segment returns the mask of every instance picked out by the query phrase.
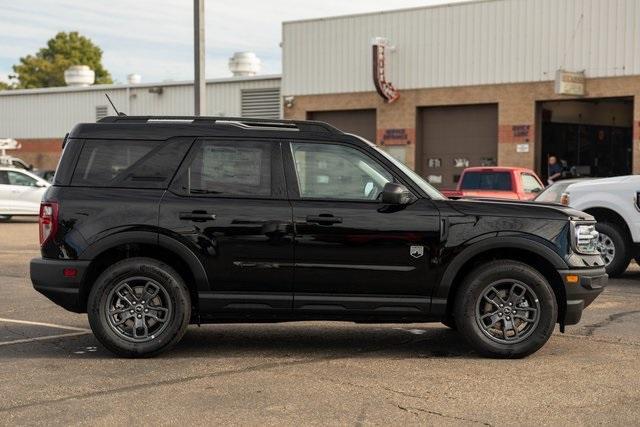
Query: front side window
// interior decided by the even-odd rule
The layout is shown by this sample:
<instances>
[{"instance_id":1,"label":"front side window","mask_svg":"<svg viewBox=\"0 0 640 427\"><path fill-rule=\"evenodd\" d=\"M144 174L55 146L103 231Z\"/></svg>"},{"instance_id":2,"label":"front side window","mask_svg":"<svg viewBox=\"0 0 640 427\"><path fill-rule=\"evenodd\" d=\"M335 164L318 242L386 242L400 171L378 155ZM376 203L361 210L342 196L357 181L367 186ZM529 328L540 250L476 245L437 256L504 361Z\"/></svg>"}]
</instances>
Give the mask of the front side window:
<instances>
[{"instance_id":1,"label":"front side window","mask_svg":"<svg viewBox=\"0 0 640 427\"><path fill-rule=\"evenodd\" d=\"M463 179L461 185L461 190L483 190L506 191L512 191L511 174L508 172L486 172L464 172Z\"/></svg>"},{"instance_id":2,"label":"front side window","mask_svg":"<svg viewBox=\"0 0 640 427\"><path fill-rule=\"evenodd\" d=\"M7 180L9 185L24 186L36 186L37 180L27 175L17 172L11 171L7 171Z\"/></svg>"},{"instance_id":3,"label":"front side window","mask_svg":"<svg viewBox=\"0 0 640 427\"><path fill-rule=\"evenodd\" d=\"M392 175L373 159L356 149L340 145L305 143L292 143L292 149L298 181L299 192L302 198L338 199L351 200L374 200L378 199L386 183L393 181Z\"/></svg>"},{"instance_id":4,"label":"front side window","mask_svg":"<svg viewBox=\"0 0 640 427\"><path fill-rule=\"evenodd\" d=\"M527 193L538 193L542 191L543 187L539 181L533 176L524 172L521 176L523 189Z\"/></svg>"},{"instance_id":5,"label":"front side window","mask_svg":"<svg viewBox=\"0 0 640 427\"><path fill-rule=\"evenodd\" d=\"M194 152L178 179L178 190L183 193L195 195L202 194L208 194L226 196L271 196L271 176L272 144L268 142L224 141L202 141L194 147Z\"/></svg>"}]
</instances>

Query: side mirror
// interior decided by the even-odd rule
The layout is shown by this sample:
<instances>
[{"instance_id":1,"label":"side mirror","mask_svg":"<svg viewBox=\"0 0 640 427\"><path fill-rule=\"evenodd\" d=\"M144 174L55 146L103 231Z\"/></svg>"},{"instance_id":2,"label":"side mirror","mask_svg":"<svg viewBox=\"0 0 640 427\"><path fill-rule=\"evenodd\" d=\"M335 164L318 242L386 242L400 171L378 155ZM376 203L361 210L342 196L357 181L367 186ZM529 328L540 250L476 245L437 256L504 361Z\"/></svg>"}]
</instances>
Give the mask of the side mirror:
<instances>
[{"instance_id":1,"label":"side mirror","mask_svg":"<svg viewBox=\"0 0 640 427\"><path fill-rule=\"evenodd\" d=\"M39 181L36 181L35 186L39 188L47 187L48 186L44 183Z\"/></svg>"},{"instance_id":2,"label":"side mirror","mask_svg":"<svg viewBox=\"0 0 640 427\"><path fill-rule=\"evenodd\" d=\"M413 201L413 195L404 185L397 183L387 182L384 187L382 194L382 203L386 204L395 205L407 205Z\"/></svg>"}]
</instances>

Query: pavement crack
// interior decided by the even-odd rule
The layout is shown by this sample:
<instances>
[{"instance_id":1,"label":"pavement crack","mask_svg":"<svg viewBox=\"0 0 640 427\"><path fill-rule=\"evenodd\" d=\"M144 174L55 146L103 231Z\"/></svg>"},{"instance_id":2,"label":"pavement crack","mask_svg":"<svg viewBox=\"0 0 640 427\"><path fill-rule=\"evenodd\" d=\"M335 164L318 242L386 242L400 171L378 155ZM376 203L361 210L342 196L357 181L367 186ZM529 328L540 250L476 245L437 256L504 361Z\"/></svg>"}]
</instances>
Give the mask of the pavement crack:
<instances>
[{"instance_id":1,"label":"pavement crack","mask_svg":"<svg viewBox=\"0 0 640 427\"><path fill-rule=\"evenodd\" d=\"M493 425L487 422L477 420L468 418L449 415L436 411L425 409L425 408L409 406L403 406L394 402L395 406L401 410L411 413L416 416L418 416L422 413L426 413L432 415L455 420L459 421L463 421L492 427Z\"/></svg>"},{"instance_id":2,"label":"pavement crack","mask_svg":"<svg viewBox=\"0 0 640 427\"><path fill-rule=\"evenodd\" d=\"M626 316L640 313L640 310L632 310L634 311L629 311L611 314L605 319L599 322L593 324L582 326L585 331L584 336L592 336L595 331L596 330L616 321L621 318Z\"/></svg>"}]
</instances>

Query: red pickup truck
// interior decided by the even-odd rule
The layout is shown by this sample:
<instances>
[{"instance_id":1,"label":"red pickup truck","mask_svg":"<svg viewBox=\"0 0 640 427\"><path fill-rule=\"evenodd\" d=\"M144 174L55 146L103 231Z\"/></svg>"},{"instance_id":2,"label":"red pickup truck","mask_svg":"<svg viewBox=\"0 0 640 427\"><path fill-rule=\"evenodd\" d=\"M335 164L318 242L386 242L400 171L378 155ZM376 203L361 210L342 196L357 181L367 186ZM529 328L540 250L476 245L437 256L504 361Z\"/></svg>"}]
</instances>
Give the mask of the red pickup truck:
<instances>
[{"instance_id":1,"label":"red pickup truck","mask_svg":"<svg viewBox=\"0 0 640 427\"><path fill-rule=\"evenodd\" d=\"M471 167L464 170L458 182L458 186L456 190L443 190L442 193L449 198L497 198L519 200L531 200L545 188L538 176L531 169L512 167Z\"/></svg>"}]
</instances>

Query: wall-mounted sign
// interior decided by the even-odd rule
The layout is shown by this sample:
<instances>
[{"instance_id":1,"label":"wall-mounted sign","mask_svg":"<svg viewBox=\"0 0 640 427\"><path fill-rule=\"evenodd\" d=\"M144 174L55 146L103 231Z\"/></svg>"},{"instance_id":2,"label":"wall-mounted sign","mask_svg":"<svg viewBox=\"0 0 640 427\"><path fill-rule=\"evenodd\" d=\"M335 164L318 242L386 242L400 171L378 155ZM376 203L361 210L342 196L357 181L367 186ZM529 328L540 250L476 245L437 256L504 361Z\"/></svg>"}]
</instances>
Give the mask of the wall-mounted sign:
<instances>
[{"instance_id":1,"label":"wall-mounted sign","mask_svg":"<svg viewBox=\"0 0 640 427\"><path fill-rule=\"evenodd\" d=\"M410 145L415 136L415 129L403 128L388 128L384 129L377 129L377 139L380 145Z\"/></svg>"},{"instance_id":2,"label":"wall-mounted sign","mask_svg":"<svg viewBox=\"0 0 640 427\"><path fill-rule=\"evenodd\" d=\"M516 145L516 152L519 153L527 153L530 151L529 147L529 143L522 143Z\"/></svg>"},{"instance_id":3,"label":"wall-mounted sign","mask_svg":"<svg viewBox=\"0 0 640 427\"><path fill-rule=\"evenodd\" d=\"M398 99L400 95L391 82L387 81L386 62L387 61L386 54L389 49L389 44L387 39L380 37L376 37L372 39L372 54L373 76L373 81L377 92L387 103L391 103Z\"/></svg>"},{"instance_id":4,"label":"wall-mounted sign","mask_svg":"<svg viewBox=\"0 0 640 427\"><path fill-rule=\"evenodd\" d=\"M586 94L585 85L586 87L586 80L584 71L580 72L570 72L563 70L557 70L555 77L555 93L560 95L583 96Z\"/></svg>"},{"instance_id":5,"label":"wall-mounted sign","mask_svg":"<svg viewBox=\"0 0 640 427\"><path fill-rule=\"evenodd\" d=\"M513 137L518 138L518 137L522 138L522 137L526 138L529 137L529 133L531 126L529 125L513 125L512 127Z\"/></svg>"}]
</instances>

